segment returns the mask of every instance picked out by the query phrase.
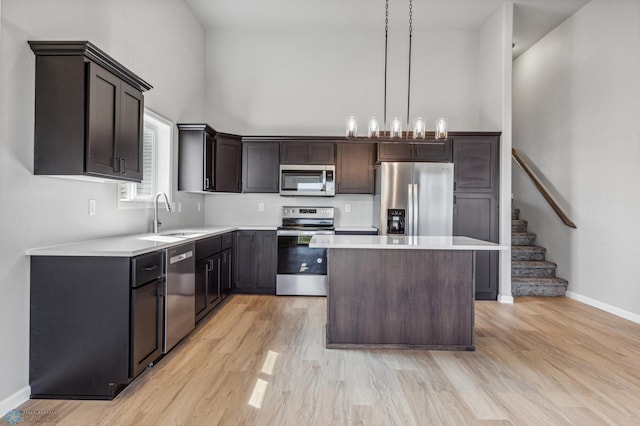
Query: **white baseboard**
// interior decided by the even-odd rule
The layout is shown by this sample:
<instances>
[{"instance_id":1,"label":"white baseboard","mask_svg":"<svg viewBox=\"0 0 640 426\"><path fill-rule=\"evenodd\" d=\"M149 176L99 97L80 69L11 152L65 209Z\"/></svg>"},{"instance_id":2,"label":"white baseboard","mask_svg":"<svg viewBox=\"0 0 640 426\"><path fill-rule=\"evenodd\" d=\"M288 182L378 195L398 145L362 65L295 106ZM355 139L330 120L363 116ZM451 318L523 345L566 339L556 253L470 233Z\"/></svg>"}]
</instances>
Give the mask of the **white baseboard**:
<instances>
[{"instance_id":1,"label":"white baseboard","mask_svg":"<svg viewBox=\"0 0 640 426\"><path fill-rule=\"evenodd\" d=\"M21 405L29 400L31 392L30 386L26 386L3 400L0 400L0 414L1 418L4 418L4 415L11 410L15 409Z\"/></svg>"},{"instance_id":2,"label":"white baseboard","mask_svg":"<svg viewBox=\"0 0 640 426\"><path fill-rule=\"evenodd\" d=\"M631 321L640 324L640 315L630 312L624 310L588 297L570 291L566 291L566 296L570 298L586 304Z\"/></svg>"},{"instance_id":3,"label":"white baseboard","mask_svg":"<svg viewBox=\"0 0 640 426\"><path fill-rule=\"evenodd\" d=\"M513 296L503 295L498 295L498 297L497 301L500 303L508 304L512 304L514 303L514 299Z\"/></svg>"}]
</instances>

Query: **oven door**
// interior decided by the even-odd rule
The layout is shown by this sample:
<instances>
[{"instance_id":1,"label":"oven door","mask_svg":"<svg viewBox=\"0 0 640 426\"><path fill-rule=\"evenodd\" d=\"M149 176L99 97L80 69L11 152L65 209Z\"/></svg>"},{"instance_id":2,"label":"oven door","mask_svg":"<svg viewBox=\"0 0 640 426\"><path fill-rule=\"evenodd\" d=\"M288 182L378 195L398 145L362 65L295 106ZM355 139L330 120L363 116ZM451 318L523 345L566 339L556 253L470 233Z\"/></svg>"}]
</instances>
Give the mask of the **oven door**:
<instances>
[{"instance_id":1,"label":"oven door","mask_svg":"<svg viewBox=\"0 0 640 426\"><path fill-rule=\"evenodd\" d=\"M332 235L335 231L311 231L289 230L277 230L278 245L276 295L296 295L325 296L327 292L327 250L322 248L309 248L309 242L314 235Z\"/></svg>"}]
</instances>

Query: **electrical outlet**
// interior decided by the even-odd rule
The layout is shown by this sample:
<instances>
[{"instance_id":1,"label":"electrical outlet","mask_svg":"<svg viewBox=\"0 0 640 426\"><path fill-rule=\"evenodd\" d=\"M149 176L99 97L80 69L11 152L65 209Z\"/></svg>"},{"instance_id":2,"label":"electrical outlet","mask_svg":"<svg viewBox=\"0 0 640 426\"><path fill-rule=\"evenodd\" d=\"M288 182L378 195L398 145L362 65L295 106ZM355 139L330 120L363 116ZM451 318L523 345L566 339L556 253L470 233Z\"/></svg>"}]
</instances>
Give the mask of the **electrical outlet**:
<instances>
[{"instance_id":1,"label":"electrical outlet","mask_svg":"<svg viewBox=\"0 0 640 426\"><path fill-rule=\"evenodd\" d=\"M345 211L346 213L350 213L351 211L351 206L348 202L346 205L345 203Z\"/></svg>"},{"instance_id":2,"label":"electrical outlet","mask_svg":"<svg viewBox=\"0 0 640 426\"><path fill-rule=\"evenodd\" d=\"M260 212L264 212L264 203L258 203L258 211Z\"/></svg>"},{"instance_id":3,"label":"electrical outlet","mask_svg":"<svg viewBox=\"0 0 640 426\"><path fill-rule=\"evenodd\" d=\"M200 212L201 210L201 202L197 202L197 212Z\"/></svg>"},{"instance_id":4,"label":"electrical outlet","mask_svg":"<svg viewBox=\"0 0 640 426\"><path fill-rule=\"evenodd\" d=\"M89 210L88 214L91 216L95 216L96 214L96 200L94 199L89 199Z\"/></svg>"},{"instance_id":5,"label":"electrical outlet","mask_svg":"<svg viewBox=\"0 0 640 426\"><path fill-rule=\"evenodd\" d=\"M181 213L182 209L182 204L183 203L179 202L177 204L177 212L180 213Z\"/></svg>"}]
</instances>

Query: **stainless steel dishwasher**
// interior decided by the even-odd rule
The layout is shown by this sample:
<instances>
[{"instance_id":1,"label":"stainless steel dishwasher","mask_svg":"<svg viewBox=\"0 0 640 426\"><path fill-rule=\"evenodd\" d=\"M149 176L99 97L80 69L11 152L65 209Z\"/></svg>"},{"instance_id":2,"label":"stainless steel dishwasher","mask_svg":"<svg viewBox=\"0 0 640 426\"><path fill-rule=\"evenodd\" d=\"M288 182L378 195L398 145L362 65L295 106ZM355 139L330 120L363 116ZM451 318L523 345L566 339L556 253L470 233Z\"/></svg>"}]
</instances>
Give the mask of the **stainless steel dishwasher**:
<instances>
[{"instance_id":1,"label":"stainless steel dishwasher","mask_svg":"<svg viewBox=\"0 0 640 426\"><path fill-rule=\"evenodd\" d=\"M195 243L190 243L166 249L166 276L164 354L170 350L195 327Z\"/></svg>"}]
</instances>

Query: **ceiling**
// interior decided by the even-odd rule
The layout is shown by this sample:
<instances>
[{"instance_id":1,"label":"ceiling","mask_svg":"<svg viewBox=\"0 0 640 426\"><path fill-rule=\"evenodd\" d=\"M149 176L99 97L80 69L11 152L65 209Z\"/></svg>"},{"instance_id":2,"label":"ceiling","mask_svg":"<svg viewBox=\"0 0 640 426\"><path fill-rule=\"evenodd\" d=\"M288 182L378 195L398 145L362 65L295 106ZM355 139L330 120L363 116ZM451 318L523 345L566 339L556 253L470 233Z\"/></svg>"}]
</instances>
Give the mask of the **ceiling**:
<instances>
[{"instance_id":1,"label":"ceiling","mask_svg":"<svg viewBox=\"0 0 640 426\"><path fill-rule=\"evenodd\" d=\"M274 28L294 30L300 28L370 28L384 25L384 4L382 0L375 2L371 0L186 0L206 28ZM453 30L479 29L505 0L414 0L413 9L414 28ZM591 0L514 0L514 59ZM408 0L389 0L389 16L390 24L407 21Z\"/></svg>"}]
</instances>

